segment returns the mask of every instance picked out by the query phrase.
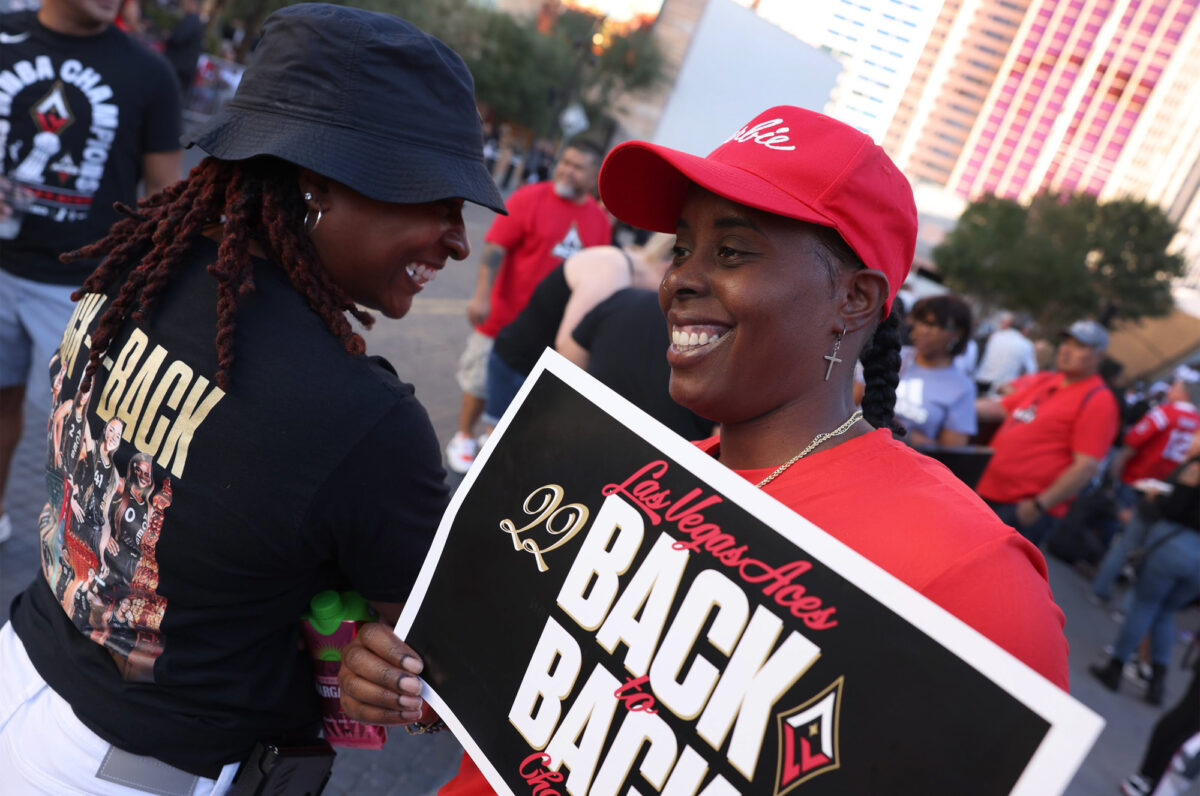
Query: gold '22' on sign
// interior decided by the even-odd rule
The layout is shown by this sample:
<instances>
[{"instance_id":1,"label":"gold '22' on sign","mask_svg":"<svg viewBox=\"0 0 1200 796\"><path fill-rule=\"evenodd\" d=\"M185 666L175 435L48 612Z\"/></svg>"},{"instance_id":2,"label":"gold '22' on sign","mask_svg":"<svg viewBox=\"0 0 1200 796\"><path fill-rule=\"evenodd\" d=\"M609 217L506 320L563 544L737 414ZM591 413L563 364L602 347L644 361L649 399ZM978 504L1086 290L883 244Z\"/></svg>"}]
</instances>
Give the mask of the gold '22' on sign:
<instances>
[{"instance_id":1,"label":"gold '22' on sign","mask_svg":"<svg viewBox=\"0 0 1200 796\"><path fill-rule=\"evenodd\" d=\"M589 514L588 508L580 503L562 504L564 489L556 484L547 484L536 489L524 500L523 511L533 517L527 524L518 528L513 520L505 518L499 523L501 530L511 536L515 550L523 550L534 555L539 572L546 572L549 568L542 555L550 552L569 542L586 524ZM549 534L560 538L548 547L544 547L532 538L522 538L522 534L530 532L542 526Z\"/></svg>"}]
</instances>

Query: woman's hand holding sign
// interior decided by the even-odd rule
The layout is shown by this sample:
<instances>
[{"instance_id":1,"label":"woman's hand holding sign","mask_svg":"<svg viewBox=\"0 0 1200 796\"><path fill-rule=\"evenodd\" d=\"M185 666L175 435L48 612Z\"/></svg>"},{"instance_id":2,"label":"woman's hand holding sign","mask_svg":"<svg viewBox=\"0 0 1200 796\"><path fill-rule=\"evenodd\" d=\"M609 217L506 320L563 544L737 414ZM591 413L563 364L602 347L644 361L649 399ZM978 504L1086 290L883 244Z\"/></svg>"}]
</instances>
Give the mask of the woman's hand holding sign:
<instances>
[{"instance_id":1,"label":"woman's hand holding sign","mask_svg":"<svg viewBox=\"0 0 1200 796\"><path fill-rule=\"evenodd\" d=\"M362 626L354 639L344 650L339 676L339 683L343 710L351 719L372 724L395 725L426 721L435 718L420 696L421 685L417 676L423 671L423 661L409 646L396 637L388 625L373 621Z\"/></svg>"}]
</instances>

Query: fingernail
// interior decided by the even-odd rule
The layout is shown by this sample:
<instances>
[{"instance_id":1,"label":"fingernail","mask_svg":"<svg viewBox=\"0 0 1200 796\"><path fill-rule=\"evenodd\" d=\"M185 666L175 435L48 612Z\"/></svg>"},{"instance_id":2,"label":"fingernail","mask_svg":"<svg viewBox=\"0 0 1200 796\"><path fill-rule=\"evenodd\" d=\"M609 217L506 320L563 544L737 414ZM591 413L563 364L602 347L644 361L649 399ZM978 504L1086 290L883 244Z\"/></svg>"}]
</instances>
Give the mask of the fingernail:
<instances>
[{"instance_id":1,"label":"fingernail","mask_svg":"<svg viewBox=\"0 0 1200 796\"><path fill-rule=\"evenodd\" d=\"M420 674L423 669L423 663L419 658L412 656L404 656L401 662L402 668L413 674Z\"/></svg>"},{"instance_id":2,"label":"fingernail","mask_svg":"<svg viewBox=\"0 0 1200 796\"><path fill-rule=\"evenodd\" d=\"M416 677L406 676L400 677L399 684L400 690L409 694L417 694L420 690L420 682Z\"/></svg>"}]
</instances>

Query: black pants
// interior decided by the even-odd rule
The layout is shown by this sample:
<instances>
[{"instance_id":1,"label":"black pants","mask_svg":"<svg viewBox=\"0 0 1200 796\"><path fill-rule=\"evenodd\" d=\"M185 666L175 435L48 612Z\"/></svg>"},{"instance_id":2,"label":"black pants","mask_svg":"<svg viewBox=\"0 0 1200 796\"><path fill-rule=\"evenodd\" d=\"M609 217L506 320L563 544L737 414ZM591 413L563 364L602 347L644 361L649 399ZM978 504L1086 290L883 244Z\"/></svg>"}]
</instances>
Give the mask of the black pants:
<instances>
[{"instance_id":1,"label":"black pants","mask_svg":"<svg viewBox=\"0 0 1200 796\"><path fill-rule=\"evenodd\" d=\"M1178 704L1162 716L1156 724L1145 752L1139 772L1145 778L1156 783L1164 774L1173 755L1185 741L1200 730L1200 660L1186 693Z\"/></svg>"}]
</instances>

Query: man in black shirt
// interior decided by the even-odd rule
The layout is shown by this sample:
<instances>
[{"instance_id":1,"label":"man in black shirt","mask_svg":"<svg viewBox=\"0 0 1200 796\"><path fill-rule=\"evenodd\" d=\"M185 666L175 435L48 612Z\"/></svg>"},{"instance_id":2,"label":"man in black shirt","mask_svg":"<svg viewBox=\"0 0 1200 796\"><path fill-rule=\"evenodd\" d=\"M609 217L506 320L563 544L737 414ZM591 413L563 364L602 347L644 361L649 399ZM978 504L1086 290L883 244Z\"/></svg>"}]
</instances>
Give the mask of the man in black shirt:
<instances>
[{"instance_id":1,"label":"man in black shirt","mask_svg":"<svg viewBox=\"0 0 1200 796\"><path fill-rule=\"evenodd\" d=\"M133 204L141 181L150 195L179 179L181 169L179 92L172 71L165 60L111 25L120 5L81 0L45 0L39 10L0 15L0 73L10 78L0 93L0 281L0 542L12 528L3 510L3 489L22 428L22 409L26 399L39 414L50 410L48 363L58 346L74 306L70 297L96 263L61 264L58 255L101 238L118 218L114 202ZM33 203L17 217L10 209L14 189Z\"/></svg>"}]
</instances>

